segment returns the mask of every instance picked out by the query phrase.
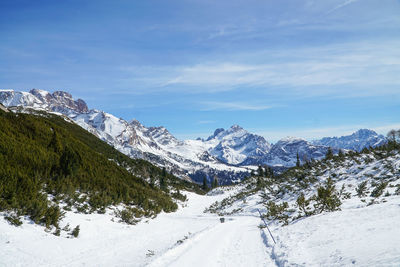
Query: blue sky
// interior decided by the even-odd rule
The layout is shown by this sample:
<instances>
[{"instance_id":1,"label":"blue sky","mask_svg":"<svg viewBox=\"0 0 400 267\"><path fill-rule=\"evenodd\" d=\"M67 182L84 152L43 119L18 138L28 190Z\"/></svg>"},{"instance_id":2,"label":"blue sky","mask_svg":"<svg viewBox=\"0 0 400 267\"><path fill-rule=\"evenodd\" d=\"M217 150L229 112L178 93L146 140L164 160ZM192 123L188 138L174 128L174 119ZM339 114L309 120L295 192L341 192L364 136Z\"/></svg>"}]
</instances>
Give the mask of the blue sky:
<instances>
[{"instance_id":1,"label":"blue sky","mask_svg":"<svg viewBox=\"0 0 400 267\"><path fill-rule=\"evenodd\" d=\"M166 1L101 1L36 1L2 0L0 4L0 88L27 90L34 88L49 90L66 90L76 98L83 98L91 108L101 109L128 120L135 118L147 126L163 125L179 138L207 137L218 127L226 128L238 124L273 141L288 135L310 139L325 136L344 135L362 127L372 128L382 133L393 127L400 128L400 0L273 0L219 1L204 0Z\"/></svg>"}]
</instances>

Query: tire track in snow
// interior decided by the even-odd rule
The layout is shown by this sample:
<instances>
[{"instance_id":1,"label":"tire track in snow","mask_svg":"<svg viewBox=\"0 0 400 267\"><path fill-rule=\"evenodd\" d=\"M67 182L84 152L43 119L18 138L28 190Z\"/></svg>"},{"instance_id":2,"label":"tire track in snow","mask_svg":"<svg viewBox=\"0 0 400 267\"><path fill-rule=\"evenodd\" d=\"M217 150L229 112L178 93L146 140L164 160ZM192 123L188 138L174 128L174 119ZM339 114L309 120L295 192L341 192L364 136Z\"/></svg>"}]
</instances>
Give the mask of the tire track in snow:
<instances>
[{"instance_id":1,"label":"tire track in snow","mask_svg":"<svg viewBox=\"0 0 400 267\"><path fill-rule=\"evenodd\" d=\"M270 266L276 264L271 259L263 244L263 240L259 233L259 229L257 228L258 218L251 216L243 216L239 217L233 217L234 219L214 226L190 238L180 245L169 250L149 264L148 266L241 266Z\"/></svg>"}]
</instances>

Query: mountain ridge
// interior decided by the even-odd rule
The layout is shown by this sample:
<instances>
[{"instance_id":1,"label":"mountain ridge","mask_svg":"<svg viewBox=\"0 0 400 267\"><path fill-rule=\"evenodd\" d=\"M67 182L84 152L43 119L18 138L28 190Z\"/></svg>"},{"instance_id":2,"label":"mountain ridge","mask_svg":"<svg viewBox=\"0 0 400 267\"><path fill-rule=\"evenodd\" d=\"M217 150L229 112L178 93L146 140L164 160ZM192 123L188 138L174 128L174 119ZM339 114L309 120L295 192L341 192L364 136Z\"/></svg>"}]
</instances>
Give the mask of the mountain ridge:
<instances>
[{"instance_id":1,"label":"mountain ridge","mask_svg":"<svg viewBox=\"0 0 400 267\"><path fill-rule=\"evenodd\" d=\"M296 165L298 154L300 162L304 163L308 160L324 158L329 148L332 147L334 153L338 153L339 149L346 149L358 151L365 147L376 146L384 143L386 139L372 130L362 129L348 136L336 137L326 137L319 140L309 141L295 137L285 137L274 144L270 144L264 137L249 132L236 124L227 129L218 128L207 139L185 140L179 140L175 137L163 126L153 127L145 127L138 120L134 119L129 122L106 112L94 109L89 109L83 99L74 100L71 94L61 91L50 93L43 90L33 89L29 92L20 92L12 90L0 90L0 102L6 106L20 106L60 113L71 119L80 126L111 145L123 153L133 158L141 158L149 161L161 167L165 167L174 174L182 178L200 182L205 175L209 182L217 175L222 183L229 183L240 180L259 165L266 165L280 167L290 167Z\"/></svg>"}]
</instances>

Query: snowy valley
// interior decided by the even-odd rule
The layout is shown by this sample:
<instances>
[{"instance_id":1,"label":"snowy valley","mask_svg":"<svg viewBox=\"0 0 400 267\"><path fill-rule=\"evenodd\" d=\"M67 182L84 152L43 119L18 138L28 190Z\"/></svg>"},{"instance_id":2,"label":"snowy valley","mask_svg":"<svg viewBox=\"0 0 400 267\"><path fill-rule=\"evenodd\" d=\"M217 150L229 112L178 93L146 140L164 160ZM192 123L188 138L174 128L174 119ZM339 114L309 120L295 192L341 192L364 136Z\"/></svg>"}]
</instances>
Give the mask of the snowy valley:
<instances>
[{"instance_id":1,"label":"snowy valley","mask_svg":"<svg viewBox=\"0 0 400 267\"><path fill-rule=\"evenodd\" d=\"M385 267L400 267L400 0L304 0L138 1L118 0L52 1L0 0L0 267Z\"/></svg>"},{"instance_id":2,"label":"snowy valley","mask_svg":"<svg viewBox=\"0 0 400 267\"><path fill-rule=\"evenodd\" d=\"M29 93L9 91L0 91L0 101L13 112L1 112L3 138L9 132L25 138L26 144L35 149L34 144L54 154L38 157L42 170L33 165L33 173L42 172L52 178L39 182L40 178L33 178L19 189L10 192L8 188L16 188L14 175L5 180L1 203L9 207L0 212L0 265L9 266L279 266L398 266L400 259L400 230L398 226L400 201L400 141L396 131L389 140L371 130L362 129L351 135L338 138L325 138L312 142L292 137L285 138L274 144L235 125L226 130L218 129L207 139L179 141L163 127L146 127L136 120L128 122L102 111L88 109L83 100L74 100L68 93L33 90ZM207 180L200 186L191 182L196 171L217 176L225 185L216 184L209 190ZM84 178L93 174L93 168L104 168L105 163L114 172L122 172L116 176L97 174L86 183ZM14 144L13 151L25 153L12 137L9 144L1 143L1 149ZM25 158L14 160L10 151L2 150L10 164L20 164ZM32 204L22 196L26 192L38 199ZM15 172L7 164L0 169L6 175ZM102 163L98 166L86 161L86 156ZM158 168L139 158L148 160L164 169ZM276 172L275 166L285 166L284 170ZM17 122L18 130L12 130L12 124ZM52 157L60 158L49 166ZM134 181L127 188L126 181ZM168 173L167 169L181 178Z\"/></svg>"},{"instance_id":3,"label":"snowy valley","mask_svg":"<svg viewBox=\"0 0 400 267\"><path fill-rule=\"evenodd\" d=\"M17 228L0 219L0 263L7 266L21 265L40 266L191 266L397 266L400 261L400 230L398 226L400 201L400 158L398 150L384 148L332 158L309 166L294 168L284 176L256 175L237 185L219 187L202 196L186 191L187 201L180 201L178 211L171 213L162 213L154 219L146 219L133 226L115 222L111 209L105 214L79 214L67 211L64 222L82 226L79 238L70 239L65 236L57 237L44 232L42 227L27 222ZM317 198L313 199L308 205L302 206L298 199L302 193L307 201L318 194L318 188L324 187L328 178L332 178L334 190L331 197L336 197L342 203L323 210L316 204ZM288 203L286 210L276 212L267 203L272 200L278 205ZM269 226L270 233L259 216L258 209L264 215Z\"/></svg>"}]
</instances>

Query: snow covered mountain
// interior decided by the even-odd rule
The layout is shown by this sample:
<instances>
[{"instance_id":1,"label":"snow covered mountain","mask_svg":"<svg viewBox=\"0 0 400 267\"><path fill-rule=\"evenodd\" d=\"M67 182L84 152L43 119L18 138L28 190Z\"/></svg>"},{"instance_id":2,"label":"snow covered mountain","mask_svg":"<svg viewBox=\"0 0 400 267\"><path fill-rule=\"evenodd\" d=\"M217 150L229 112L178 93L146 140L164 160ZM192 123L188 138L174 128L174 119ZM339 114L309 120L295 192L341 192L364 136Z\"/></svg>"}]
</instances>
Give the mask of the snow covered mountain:
<instances>
[{"instance_id":1,"label":"snow covered mountain","mask_svg":"<svg viewBox=\"0 0 400 267\"><path fill-rule=\"evenodd\" d=\"M56 91L52 94L43 90L33 89L29 92L20 92L12 90L0 90L0 102L4 105L8 107L15 106L22 106L41 109L65 114L71 112L84 113L88 112L88 108L86 104L82 99L74 100L70 94L66 92L60 91Z\"/></svg>"},{"instance_id":2,"label":"snow covered mountain","mask_svg":"<svg viewBox=\"0 0 400 267\"><path fill-rule=\"evenodd\" d=\"M379 135L374 131L367 129L361 129L356 132L352 134L347 136L335 137L327 137L311 142L315 145L320 145L332 147L357 151L361 151L365 147L375 147L386 143L386 139L383 135Z\"/></svg>"},{"instance_id":3,"label":"snow covered mountain","mask_svg":"<svg viewBox=\"0 0 400 267\"><path fill-rule=\"evenodd\" d=\"M235 165L242 164L246 160L251 163L251 159L255 159L266 155L272 146L262 137L248 132L238 125L233 125L232 127L226 130L220 128L215 131L213 135L208 138L204 143L211 147L209 153L226 163ZM255 165L253 164L247 164L250 165Z\"/></svg>"},{"instance_id":4,"label":"snow covered mountain","mask_svg":"<svg viewBox=\"0 0 400 267\"><path fill-rule=\"evenodd\" d=\"M280 140L275 144L274 144L269 152L262 160L264 164L272 166L277 166L281 165L287 167L295 166L297 159L297 153L299 156L300 161L303 165L307 160L315 159L316 160L324 158L329 148L330 147L318 145L314 145L307 141L303 139L294 137L287 137ZM338 152L337 149L333 149L334 154Z\"/></svg>"},{"instance_id":5,"label":"snow covered mountain","mask_svg":"<svg viewBox=\"0 0 400 267\"><path fill-rule=\"evenodd\" d=\"M89 110L85 102L82 99L74 100L70 94L61 91L57 91L52 94L42 90L33 89L29 92L19 92L12 90L0 90L0 102L7 107L18 106L60 113L68 117L82 127L127 155L136 158L142 158L151 162L161 167L165 167L171 172L178 176L187 179L191 177L201 182L205 174L210 181L214 176L218 176L221 183L230 183L243 177L248 173L249 169L245 167L233 166L225 163L209 153L211 141L206 145L201 141L192 140L182 141L178 140L163 127L145 127L138 120L127 121L100 110L93 109Z\"/></svg>"},{"instance_id":6,"label":"snow covered mountain","mask_svg":"<svg viewBox=\"0 0 400 267\"><path fill-rule=\"evenodd\" d=\"M255 169L259 165L266 165L278 167L290 167L295 165L298 153L301 162L312 159L320 159L325 156L329 146L333 148L334 154L340 149L360 150L365 147L376 146L385 142L385 138L370 130L360 130L350 136L327 138L311 142L297 138L285 138L272 145L266 141L264 137L250 133L238 125L234 125L228 129L219 128L209 137L205 140L201 139L180 141L176 138L164 127L146 127L136 120L127 121L100 110L93 109L89 110L85 102L80 99L74 100L70 94L62 91L51 93L33 88L30 92L20 92L12 90L0 90L0 103L8 107L19 106L60 113L68 117L82 127L130 157L145 159L161 167L165 167L171 172L180 177L201 182L205 175L210 182L216 175L220 182L225 184L237 181L246 176L251 169Z\"/></svg>"}]
</instances>

